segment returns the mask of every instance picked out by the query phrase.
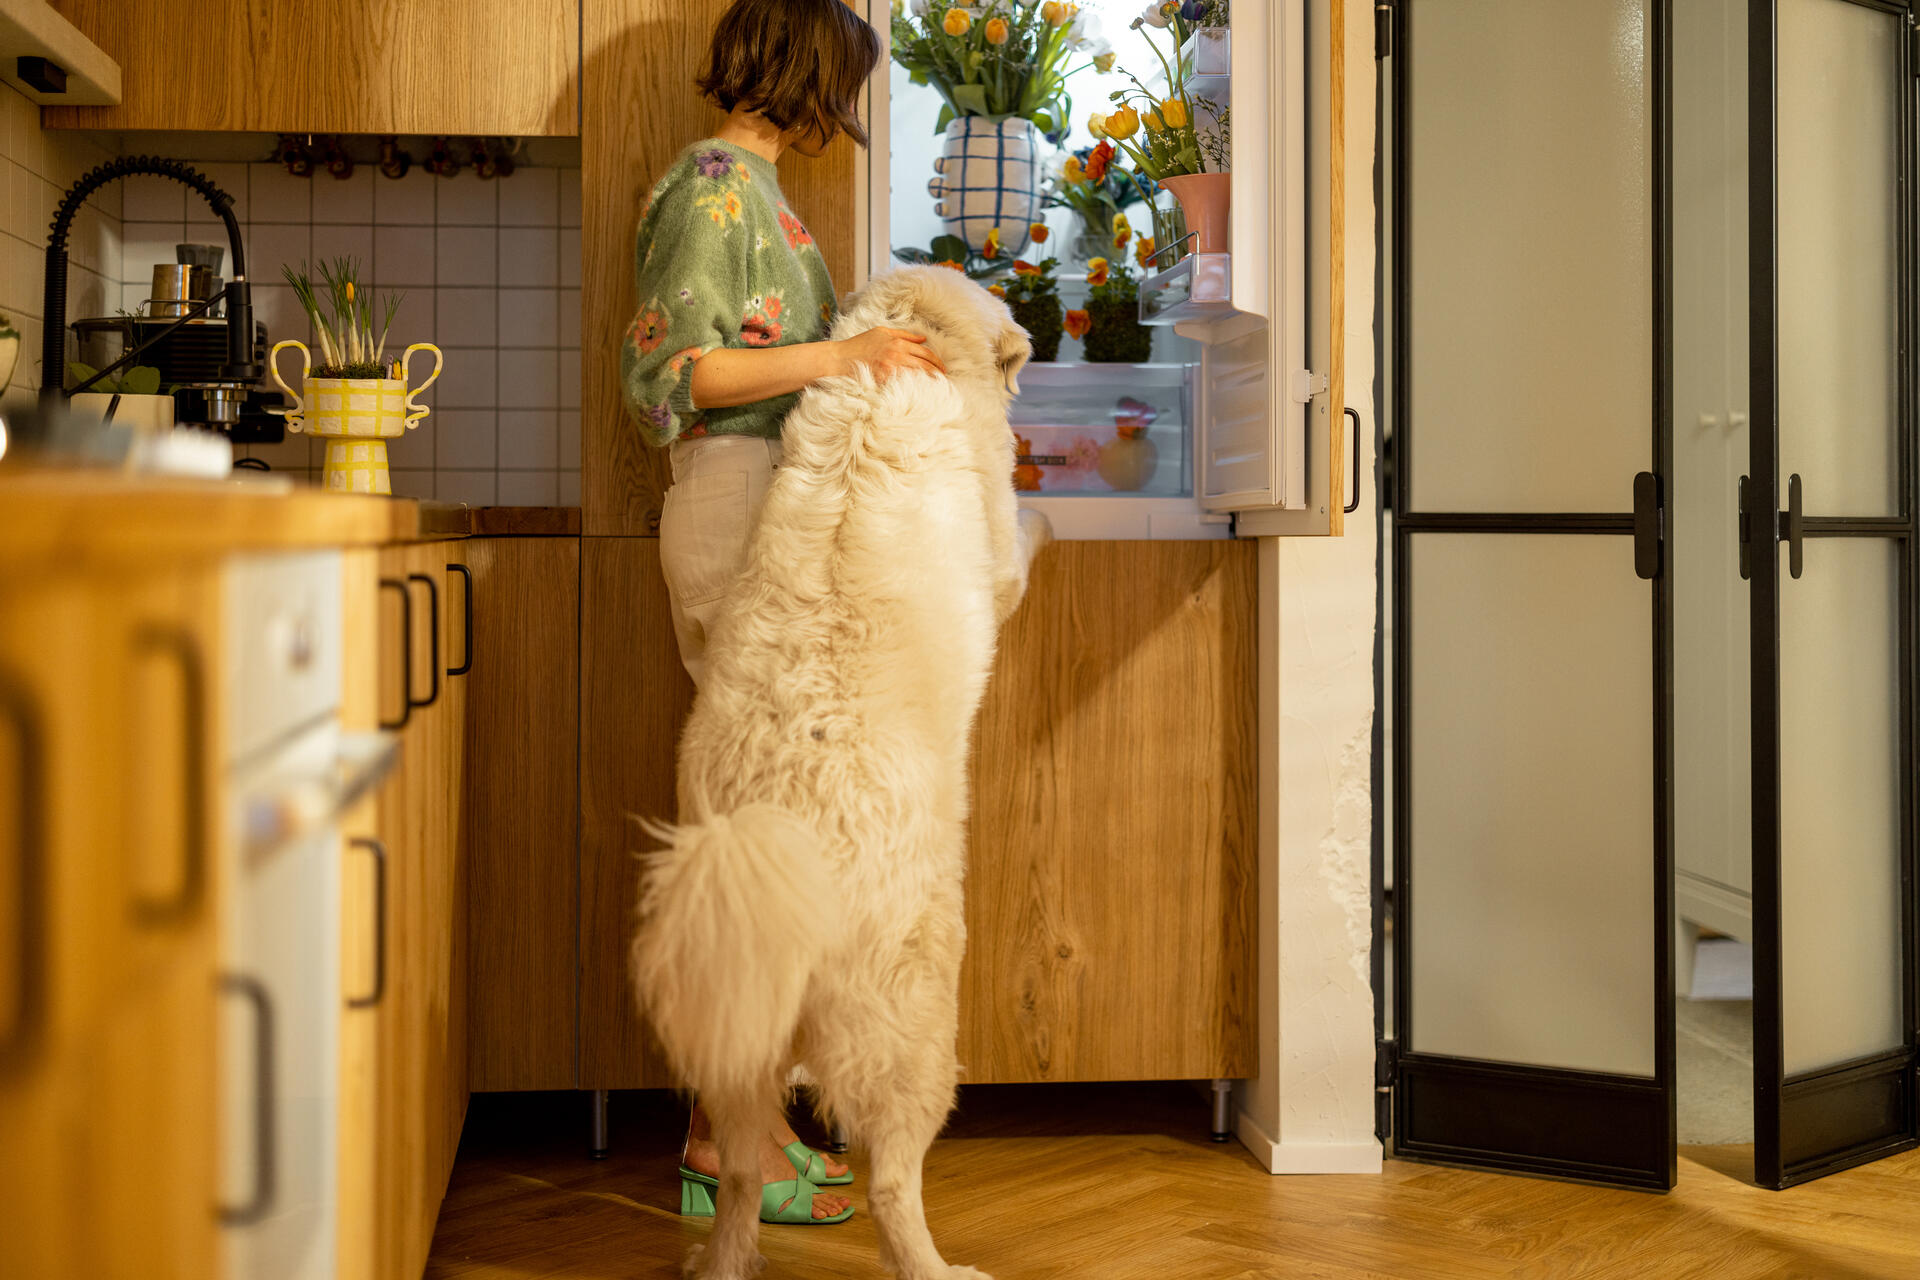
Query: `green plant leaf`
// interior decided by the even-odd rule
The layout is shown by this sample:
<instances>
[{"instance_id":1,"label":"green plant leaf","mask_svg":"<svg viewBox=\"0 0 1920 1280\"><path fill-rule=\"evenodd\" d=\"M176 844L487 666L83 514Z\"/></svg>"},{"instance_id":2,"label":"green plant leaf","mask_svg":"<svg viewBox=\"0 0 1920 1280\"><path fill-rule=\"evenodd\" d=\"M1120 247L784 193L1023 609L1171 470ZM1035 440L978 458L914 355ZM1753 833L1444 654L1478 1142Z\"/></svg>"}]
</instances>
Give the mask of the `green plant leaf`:
<instances>
[{"instance_id":1,"label":"green plant leaf","mask_svg":"<svg viewBox=\"0 0 1920 1280\"><path fill-rule=\"evenodd\" d=\"M1033 114L1032 121L1042 134L1052 133L1056 127L1055 117L1050 113L1045 111L1040 111Z\"/></svg>"},{"instance_id":2,"label":"green plant leaf","mask_svg":"<svg viewBox=\"0 0 1920 1280\"><path fill-rule=\"evenodd\" d=\"M148 395L157 393L160 385L160 372L157 367L136 365L125 372L121 379L120 390L123 394Z\"/></svg>"},{"instance_id":3,"label":"green plant leaf","mask_svg":"<svg viewBox=\"0 0 1920 1280\"><path fill-rule=\"evenodd\" d=\"M953 100L959 109L969 115L989 115L985 86L980 84L960 84L954 86L951 91Z\"/></svg>"},{"instance_id":4,"label":"green plant leaf","mask_svg":"<svg viewBox=\"0 0 1920 1280\"><path fill-rule=\"evenodd\" d=\"M943 105L935 124L933 131L936 135L943 134L948 126L958 115L951 105Z\"/></svg>"},{"instance_id":5,"label":"green plant leaf","mask_svg":"<svg viewBox=\"0 0 1920 1280\"><path fill-rule=\"evenodd\" d=\"M934 238L931 244L931 261L947 261L966 262L972 251L962 238L949 234L943 234Z\"/></svg>"},{"instance_id":6,"label":"green plant leaf","mask_svg":"<svg viewBox=\"0 0 1920 1280\"><path fill-rule=\"evenodd\" d=\"M68 360L67 365L67 370L73 381L73 385L78 386L94 376L98 372L95 367L77 360Z\"/></svg>"}]
</instances>

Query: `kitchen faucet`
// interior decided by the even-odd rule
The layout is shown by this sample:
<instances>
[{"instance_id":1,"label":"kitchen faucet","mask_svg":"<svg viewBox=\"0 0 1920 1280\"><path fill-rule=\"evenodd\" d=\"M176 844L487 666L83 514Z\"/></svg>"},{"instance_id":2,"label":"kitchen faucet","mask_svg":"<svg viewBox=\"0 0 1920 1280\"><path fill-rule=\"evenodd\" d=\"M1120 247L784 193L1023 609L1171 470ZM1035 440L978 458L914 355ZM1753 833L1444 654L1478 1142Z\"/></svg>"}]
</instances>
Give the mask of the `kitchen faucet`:
<instances>
[{"instance_id":1,"label":"kitchen faucet","mask_svg":"<svg viewBox=\"0 0 1920 1280\"><path fill-rule=\"evenodd\" d=\"M229 241L233 274L220 291L194 304L188 311L73 388L81 392L125 365L187 323L207 312L223 298L227 301L227 359L218 381L191 385L206 394L210 421L231 421L237 413L239 397L261 376L262 367L253 362L253 322L243 243L233 208L233 197L191 166L175 161L146 155L114 159L89 171L65 193L52 218L46 258L41 400L43 405L71 394L64 389L68 261L67 241L73 221L85 199L104 184L136 174L162 176L185 184L204 198L225 225Z\"/></svg>"}]
</instances>

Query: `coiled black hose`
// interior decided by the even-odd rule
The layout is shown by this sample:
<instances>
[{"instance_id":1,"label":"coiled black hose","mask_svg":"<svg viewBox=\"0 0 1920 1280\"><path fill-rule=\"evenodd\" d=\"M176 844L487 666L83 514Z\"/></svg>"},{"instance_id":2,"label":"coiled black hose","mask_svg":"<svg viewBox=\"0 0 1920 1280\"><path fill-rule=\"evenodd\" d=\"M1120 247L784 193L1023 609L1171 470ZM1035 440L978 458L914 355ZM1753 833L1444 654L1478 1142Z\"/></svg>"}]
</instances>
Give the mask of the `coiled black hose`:
<instances>
[{"instance_id":1,"label":"coiled black hose","mask_svg":"<svg viewBox=\"0 0 1920 1280\"><path fill-rule=\"evenodd\" d=\"M253 326L242 239L233 210L233 197L196 169L180 161L145 155L115 158L86 173L63 195L50 224L43 301L42 401L63 394L66 367L65 338L69 260L68 237L80 207L91 194L109 182L135 175L163 176L181 182L202 196L223 222L229 238L233 280L241 287L228 297L229 365L235 370L251 367Z\"/></svg>"}]
</instances>

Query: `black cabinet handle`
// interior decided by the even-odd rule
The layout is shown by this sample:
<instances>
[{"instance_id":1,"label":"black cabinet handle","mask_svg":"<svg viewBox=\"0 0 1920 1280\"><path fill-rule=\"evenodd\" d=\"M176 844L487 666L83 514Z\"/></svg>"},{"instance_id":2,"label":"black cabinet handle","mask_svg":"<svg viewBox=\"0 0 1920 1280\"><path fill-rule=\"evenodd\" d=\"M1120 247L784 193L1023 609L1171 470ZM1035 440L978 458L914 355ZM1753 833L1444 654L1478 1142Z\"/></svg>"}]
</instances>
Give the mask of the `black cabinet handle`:
<instances>
[{"instance_id":1,"label":"black cabinet handle","mask_svg":"<svg viewBox=\"0 0 1920 1280\"><path fill-rule=\"evenodd\" d=\"M0 1073L11 1069L33 1052L45 1021L47 976L45 965L46 897L45 761L41 714L30 690L0 672L0 714L13 731L18 755L15 836L17 842L15 996L11 1021L0 1033Z\"/></svg>"},{"instance_id":2,"label":"black cabinet handle","mask_svg":"<svg viewBox=\"0 0 1920 1280\"><path fill-rule=\"evenodd\" d=\"M277 1155L274 1041L274 1019L271 998L260 981L245 975L223 975L219 982L221 993L243 996L253 1009L255 1054L254 1143L254 1181L251 1195L241 1206L219 1206L219 1218L224 1226L246 1226L260 1221L271 1211L277 1194Z\"/></svg>"},{"instance_id":3,"label":"black cabinet handle","mask_svg":"<svg viewBox=\"0 0 1920 1280\"><path fill-rule=\"evenodd\" d=\"M1357 409L1347 405L1344 410L1345 416L1351 419L1353 431L1352 466L1352 484L1347 502L1343 507L1343 513L1350 514L1357 510L1360 502L1361 470L1360 454L1361 434L1361 419Z\"/></svg>"},{"instance_id":4,"label":"black cabinet handle","mask_svg":"<svg viewBox=\"0 0 1920 1280\"><path fill-rule=\"evenodd\" d=\"M473 657L474 615L474 579L470 569L466 564L448 563L445 568L461 574L465 581L463 663L459 666L446 669L449 676L463 676L471 672Z\"/></svg>"},{"instance_id":5,"label":"black cabinet handle","mask_svg":"<svg viewBox=\"0 0 1920 1280\"><path fill-rule=\"evenodd\" d=\"M149 623L138 627L132 639L136 652L165 654L174 660L182 673L184 700L182 734L188 783L185 798L183 859L179 886L169 898L137 895L132 903L134 918L145 926L174 923L194 913L204 893L207 854L206 769L207 740L205 674L198 644L190 633L175 627Z\"/></svg>"},{"instance_id":6,"label":"black cabinet handle","mask_svg":"<svg viewBox=\"0 0 1920 1280\"><path fill-rule=\"evenodd\" d=\"M410 596L404 581L392 578L382 578L379 583L381 590L391 590L398 594L400 606L400 643L399 648L401 683L400 714L396 720L379 720L379 728L386 730L399 730L407 726L414 703L411 691L411 652L412 636Z\"/></svg>"},{"instance_id":7,"label":"black cabinet handle","mask_svg":"<svg viewBox=\"0 0 1920 1280\"><path fill-rule=\"evenodd\" d=\"M408 581L424 584L428 590L430 605L429 630L429 667L432 677L432 686L425 700L412 700L409 688L409 696L413 707L426 708L432 706L439 696L441 679L439 636L440 632L440 609L437 583L430 576L421 574L408 574Z\"/></svg>"},{"instance_id":8,"label":"black cabinet handle","mask_svg":"<svg viewBox=\"0 0 1920 1280\"><path fill-rule=\"evenodd\" d=\"M1789 476L1789 489L1788 508L1785 514L1785 537L1789 547L1789 570L1791 578L1800 579L1803 569L1803 547L1804 527L1802 481L1797 473Z\"/></svg>"},{"instance_id":9,"label":"black cabinet handle","mask_svg":"<svg viewBox=\"0 0 1920 1280\"><path fill-rule=\"evenodd\" d=\"M1641 579L1652 579L1659 576L1662 564L1663 516L1658 478L1652 472L1640 472L1634 478L1634 497L1633 526L1635 573Z\"/></svg>"},{"instance_id":10,"label":"black cabinet handle","mask_svg":"<svg viewBox=\"0 0 1920 1280\"><path fill-rule=\"evenodd\" d=\"M1750 580L1752 571L1752 548L1753 542L1750 477L1741 475L1738 482L1738 551L1739 577L1743 580Z\"/></svg>"},{"instance_id":11,"label":"black cabinet handle","mask_svg":"<svg viewBox=\"0 0 1920 1280\"><path fill-rule=\"evenodd\" d=\"M363 849L372 855L376 874L374 907L375 929L375 965L372 989L368 995L352 997L347 1002L349 1008L357 1009L373 1007L383 998L386 983L387 961L388 855L382 841L367 837L355 837L349 840L350 848Z\"/></svg>"}]
</instances>

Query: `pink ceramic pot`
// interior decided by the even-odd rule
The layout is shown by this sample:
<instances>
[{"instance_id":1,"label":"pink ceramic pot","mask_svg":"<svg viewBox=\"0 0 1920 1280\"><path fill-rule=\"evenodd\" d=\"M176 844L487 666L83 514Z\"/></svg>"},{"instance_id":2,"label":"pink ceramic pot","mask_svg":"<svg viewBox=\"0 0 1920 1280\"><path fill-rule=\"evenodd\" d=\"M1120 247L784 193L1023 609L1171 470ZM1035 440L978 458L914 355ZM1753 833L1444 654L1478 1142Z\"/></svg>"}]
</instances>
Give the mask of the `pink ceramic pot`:
<instances>
[{"instance_id":1,"label":"pink ceramic pot","mask_svg":"<svg viewBox=\"0 0 1920 1280\"><path fill-rule=\"evenodd\" d=\"M1195 233L1195 251L1203 253L1225 253L1229 249L1230 173L1203 173L1170 177L1160 180L1160 186L1173 193L1183 208L1188 229Z\"/></svg>"}]
</instances>

